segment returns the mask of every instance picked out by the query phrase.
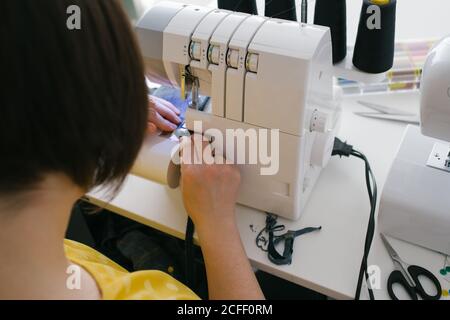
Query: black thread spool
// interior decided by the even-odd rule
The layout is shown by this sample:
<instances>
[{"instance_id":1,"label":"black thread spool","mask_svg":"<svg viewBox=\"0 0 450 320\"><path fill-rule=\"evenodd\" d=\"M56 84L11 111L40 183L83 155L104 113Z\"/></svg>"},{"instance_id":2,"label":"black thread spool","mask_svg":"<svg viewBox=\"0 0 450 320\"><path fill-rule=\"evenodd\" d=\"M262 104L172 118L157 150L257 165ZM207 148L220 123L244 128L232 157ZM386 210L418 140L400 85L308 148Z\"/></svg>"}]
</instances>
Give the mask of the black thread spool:
<instances>
[{"instance_id":1,"label":"black thread spool","mask_svg":"<svg viewBox=\"0 0 450 320\"><path fill-rule=\"evenodd\" d=\"M363 0L363 2L359 24L358 33L355 45L353 60L353 65L360 70L369 73L380 73L385 72L392 68L394 59L395 39L396 7L397 0L391 0L390 3L383 5L376 5L368 0ZM377 27L376 15L379 15L379 24ZM372 6L376 6L380 9L375 10Z\"/></svg>"},{"instance_id":2,"label":"black thread spool","mask_svg":"<svg viewBox=\"0 0 450 320\"><path fill-rule=\"evenodd\" d=\"M251 14L254 15L258 14L257 6L256 4L256 0L218 0L218 8L233 11Z\"/></svg>"},{"instance_id":3,"label":"black thread spool","mask_svg":"<svg viewBox=\"0 0 450 320\"><path fill-rule=\"evenodd\" d=\"M314 24L329 27L331 31L333 54L333 62L334 64L342 61L347 56L347 28L346 0L316 0Z\"/></svg>"},{"instance_id":4,"label":"black thread spool","mask_svg":"<svg viewBox=\"0 0 450 320\"><path fill-rule=\"evenodd\" d=\"M265 9L265 16L273 18L283 19L286 20L297 21L297 16L296 5L295 0L266 0Z\"/></svg>"}]
</instances>

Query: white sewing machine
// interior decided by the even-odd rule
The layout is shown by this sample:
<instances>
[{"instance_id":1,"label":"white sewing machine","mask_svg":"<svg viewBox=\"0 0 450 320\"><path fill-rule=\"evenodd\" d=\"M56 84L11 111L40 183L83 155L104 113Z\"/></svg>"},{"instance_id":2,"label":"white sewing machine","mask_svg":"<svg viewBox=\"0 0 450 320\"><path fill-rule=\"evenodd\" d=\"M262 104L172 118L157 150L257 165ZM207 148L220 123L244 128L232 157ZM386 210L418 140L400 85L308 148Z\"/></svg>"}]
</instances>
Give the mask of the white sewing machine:
<instances>
[{"instance_id":1,"label":"white sewing machine","mask_svg":"<svg viewBox=\"0 0 450 320\"><path fill-rule=\"evenodd\" d=\"M322 170L330 159L335 135L340 121L340 95L333 85L333 77L337 70L332 64L332 48L329 28L191 5L168 2L162 2L150 9L137 23L136 30L145 62L148 78L153 82L179 87L183 93L188 89L192 92L192 106L187 110L185 124L187 129L213 137L216 153L222 153L227 159L239 164L242 180L238 203L291 219L298 219ZM133 174L174 187L178 186L179 173L172 160L178 144L178 139L163 135L147 139L133 170ZM249 139L232 138L221 139L219 133L225 134L228 129L243 129ZM199 94L211 97L211 106L204 110L198 110L197 99ZM259 155L255 161L252 139L258 136ZM201 121L201 129L196 125L195 121ZM246 158L245 165L237 160ZM239 143L245 143L245 148L239 148ZM348 75L349 70L341 70ZM264 153L272 158L263 157Z\"/></svg>"},{"instance_id":2,"label":"white sewing machine","mask_svg":"<svg viewBox=\"0 0 450 320\"><path fill-rule=\"evenodd\" d=\"M423 72L421 84L421 133L419 127L409 126L406 130L402 143L392 166L384 188L380 204L379 227L382 233L446 254L450 254L450 82L450 36L435 46L428 56Z\"/></svg>"}]
</instances>

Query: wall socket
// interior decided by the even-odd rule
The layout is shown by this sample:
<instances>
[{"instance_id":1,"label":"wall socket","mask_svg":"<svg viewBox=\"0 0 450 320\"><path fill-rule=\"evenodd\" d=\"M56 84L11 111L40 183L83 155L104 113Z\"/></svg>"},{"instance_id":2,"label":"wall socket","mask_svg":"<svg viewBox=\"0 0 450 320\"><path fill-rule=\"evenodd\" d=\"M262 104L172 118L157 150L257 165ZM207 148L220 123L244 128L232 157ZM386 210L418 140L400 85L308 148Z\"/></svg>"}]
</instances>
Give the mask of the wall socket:
<instances>
[{"instance_id":1,"label":"wall socket","mask_svg":"<svg viewBox=\"0 0 450 320\"><path fill-rule=\"evenodd\" d=\"M448 172L450 172L450 145L448 145L440 143L435 143L427 163L427 166Z\"/></svg>"}]
</instances>

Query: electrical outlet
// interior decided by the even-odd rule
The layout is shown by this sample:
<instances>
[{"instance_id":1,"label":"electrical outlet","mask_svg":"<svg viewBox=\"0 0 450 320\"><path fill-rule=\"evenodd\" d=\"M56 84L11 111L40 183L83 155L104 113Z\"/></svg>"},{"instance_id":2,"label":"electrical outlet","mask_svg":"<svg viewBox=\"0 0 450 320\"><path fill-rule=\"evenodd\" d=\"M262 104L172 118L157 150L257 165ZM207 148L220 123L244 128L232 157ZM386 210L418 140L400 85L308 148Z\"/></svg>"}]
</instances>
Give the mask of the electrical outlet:
<instances>
[{"instance_id":1,"label":"electrical outlet","mask_svg":"<svg viewBox=\"0 0 450 320\"><path fill-rule=\"evenodd\" d=\"M427 163L427 166L437 169L445 171L450 172L450 146L445 144L439 143L435 143Z\"/></svg>"}]
</instances>

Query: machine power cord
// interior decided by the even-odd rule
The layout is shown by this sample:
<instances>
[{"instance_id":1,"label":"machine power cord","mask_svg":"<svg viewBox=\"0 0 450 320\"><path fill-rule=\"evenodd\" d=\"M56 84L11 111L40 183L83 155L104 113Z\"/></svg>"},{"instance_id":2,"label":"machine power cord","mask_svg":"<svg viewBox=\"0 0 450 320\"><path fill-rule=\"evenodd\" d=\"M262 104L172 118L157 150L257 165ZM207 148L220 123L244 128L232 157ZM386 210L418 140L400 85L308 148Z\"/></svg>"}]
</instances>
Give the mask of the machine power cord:
<instances>
[{"instance_id":1,"label":"machine power cord","mask_svg":"<svg viewBox=\"0 0 450 320\"><path fill-rule=\"evenodd\" d=\"M185 280L188 287L192 288L195 283L195 272L194 267L195 269L194 252L194 238L195 226L191 218L188 217L186 229L185 240Z\"/></svg>"},{"instance_id":2,"label":"machine power cord","mask_svg":"<svg viewBox=\"0 0 450 320\"><path fill-rule=\"evenodd\" d=\"M370 299L374 301L374 296L373 291L370 285L370 279L368 273L368 259L374 235L375 227L375 217L377 202L377 196L378 198L376 180L368 160L364 154L358 151L353 149L353 147L337 138L335 140L332 155L334 156L347 157L354 156L364 161L365 165L365 170L366 186L368 191L370 204L371 208L369 218L364 247L364 251L359 273L356 292L355 295L355 299L359 301L361 292L364 276L368 284L368 288Z\"/></svg>"}]
</instances>

